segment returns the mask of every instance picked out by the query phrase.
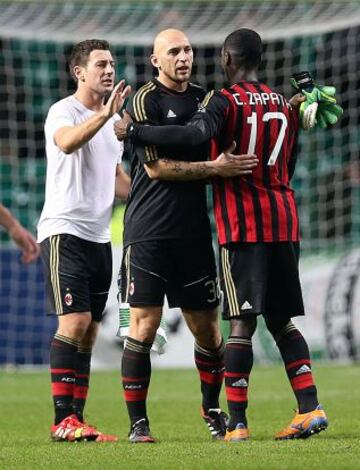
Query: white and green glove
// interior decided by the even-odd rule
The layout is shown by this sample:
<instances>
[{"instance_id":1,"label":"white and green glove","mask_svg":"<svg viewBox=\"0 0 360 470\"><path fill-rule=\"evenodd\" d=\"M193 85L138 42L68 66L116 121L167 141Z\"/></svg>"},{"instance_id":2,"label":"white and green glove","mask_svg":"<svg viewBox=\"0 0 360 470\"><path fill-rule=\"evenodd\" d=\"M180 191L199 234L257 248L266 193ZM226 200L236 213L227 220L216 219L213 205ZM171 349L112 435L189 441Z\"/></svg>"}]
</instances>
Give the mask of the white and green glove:
<instances>
[{"instance_id":1,"label":"white and green glove","mask_svg":"<svg viewBox=\"0 0 360 470\"><path fill-rule=\"evenodd\" d=\"M291 83L295 89L305 96L307 100L300 104L299 116L302 128L306 130L316 127L323 129L335 124L343 113L342 107L337 104L335 96L336 92L336 88L332 86L322 86L314 83L311 90L308 89L312 87L307 86L307 91L295 78L291 78Z\"/></svg>"}]
</instances>

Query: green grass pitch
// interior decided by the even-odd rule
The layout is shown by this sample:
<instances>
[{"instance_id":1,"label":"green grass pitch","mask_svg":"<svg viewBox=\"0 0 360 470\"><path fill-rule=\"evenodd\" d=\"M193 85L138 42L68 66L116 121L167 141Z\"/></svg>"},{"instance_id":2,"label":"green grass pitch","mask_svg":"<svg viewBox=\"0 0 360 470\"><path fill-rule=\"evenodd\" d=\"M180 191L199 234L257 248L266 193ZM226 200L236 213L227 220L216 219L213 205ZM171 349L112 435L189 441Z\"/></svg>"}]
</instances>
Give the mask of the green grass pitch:
<instances>
[{"instance_id":1,"label":"green grass pitch","mask_svg":"<svg viewBox=\"0 0 360 470\"><path fill-rule=\"evenodd\" d=\"M198 378L195 370L154 370L150 390L149 411L152 433L161 441L157 444L137 445L127 443L128 421L122 395L118 371L93 373L87 409L88 420L104 431L119 434L119 443L52 443L49 439L49 428L52 415L49 380L47 372L0 372L0 469L7 469L143 469L165 470L188 469L224 470L229 469L360 469L360 366L318 365L314 368L320 397L330 420L330 426L327 431L303 441L274 442L273 434L288 423L292 416L295 405L289 385L281 366L263 367L255 366L250 385L250 399L249 422L252 436L250 441L242 443L212 442L208 430L199 415L200 397Z\"/></svg>"}]
</instances>

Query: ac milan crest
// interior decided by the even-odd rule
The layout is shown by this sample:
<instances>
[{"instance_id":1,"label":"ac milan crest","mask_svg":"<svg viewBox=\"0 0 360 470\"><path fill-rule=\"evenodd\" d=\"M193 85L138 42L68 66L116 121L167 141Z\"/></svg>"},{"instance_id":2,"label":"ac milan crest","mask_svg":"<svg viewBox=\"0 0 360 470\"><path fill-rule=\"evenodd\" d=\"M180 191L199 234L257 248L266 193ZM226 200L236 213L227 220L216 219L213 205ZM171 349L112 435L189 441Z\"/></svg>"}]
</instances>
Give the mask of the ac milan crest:
<instances>
[{"instance_id":1,"label":"ac milan crest","mask_svg":"<svg viewBox=\"0 0 360 470\"><path fill-rule=\"evenodd\" d=\"M129 286L129 295L133 295L135 290L135 287L134 282L131 282Z\"/></svg>"},{"instance_id":2,"label":"ac milan crest","mask_svg":"<svg viewBox=\"0 0 360 470\"><path fill-rule=\"evenodd\" d=\"M73 298L70 292L66 293L66 294L64 298L65 303L67 306L71 306L73 303Z\"/></svg>"}]
</instances>

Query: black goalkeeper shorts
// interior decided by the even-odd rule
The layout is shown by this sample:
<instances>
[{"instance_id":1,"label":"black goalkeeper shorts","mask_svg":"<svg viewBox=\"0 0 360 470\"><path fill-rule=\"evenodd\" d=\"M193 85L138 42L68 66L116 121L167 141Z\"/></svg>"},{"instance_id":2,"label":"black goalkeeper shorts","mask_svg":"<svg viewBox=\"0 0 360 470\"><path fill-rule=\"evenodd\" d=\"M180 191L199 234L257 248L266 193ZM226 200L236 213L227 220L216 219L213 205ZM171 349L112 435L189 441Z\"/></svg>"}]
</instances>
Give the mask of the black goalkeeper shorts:
<instances>
[{"instance_id":1,"label":"black goalkeeper shorts","mask_svg":"<svg viewBox=\"0 0 360 470\"><path fill-rule=\"evenodd\" d=\"M217 307L219 303L219 289L214 256L211 239L175 240L159 240L139 242L129 246L124 250L121 269L119 286L121 295L121 301L129 304L134 307L149 306L163 306L165 294L170 308L177 307L190 310L209 310Z\"/></svg>"}]
</instances>

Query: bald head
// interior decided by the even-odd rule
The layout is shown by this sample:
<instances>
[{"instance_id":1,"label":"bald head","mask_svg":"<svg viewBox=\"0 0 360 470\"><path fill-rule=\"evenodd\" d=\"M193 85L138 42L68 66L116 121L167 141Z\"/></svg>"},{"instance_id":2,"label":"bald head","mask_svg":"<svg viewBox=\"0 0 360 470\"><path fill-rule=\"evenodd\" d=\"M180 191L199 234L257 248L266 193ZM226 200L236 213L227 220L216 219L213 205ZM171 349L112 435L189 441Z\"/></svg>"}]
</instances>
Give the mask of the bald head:
<instances>
[{"instance_id":1,"label":"bald head","mask_svg":"<svg viewBox=\"0 0 360 470\"><path fill-rule=\"evenodd\" d=\"M151 56L151 63L158 70L159 74L158 80L166 86L180 91L186 88L191 74L193 59L193 50L187 37L182 31L175 29L167 29L160 32L155 38L153 52Z\"/></svg>"},{"instance_id":2,"label":"bald head","mask_svg":"<svg viewBox=\"0 0 360 470\"><path fill-rule=\"evenodd\" d=\"M186 35L182 31L175 29L167 29L158 33L154 40L153 53L156 54L161 53L164 48L168 48L172 44L181 43L185 43L190 44L188 39Z\"/></svg>"}]
</instances>

